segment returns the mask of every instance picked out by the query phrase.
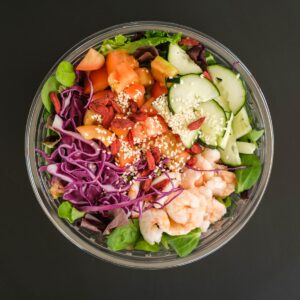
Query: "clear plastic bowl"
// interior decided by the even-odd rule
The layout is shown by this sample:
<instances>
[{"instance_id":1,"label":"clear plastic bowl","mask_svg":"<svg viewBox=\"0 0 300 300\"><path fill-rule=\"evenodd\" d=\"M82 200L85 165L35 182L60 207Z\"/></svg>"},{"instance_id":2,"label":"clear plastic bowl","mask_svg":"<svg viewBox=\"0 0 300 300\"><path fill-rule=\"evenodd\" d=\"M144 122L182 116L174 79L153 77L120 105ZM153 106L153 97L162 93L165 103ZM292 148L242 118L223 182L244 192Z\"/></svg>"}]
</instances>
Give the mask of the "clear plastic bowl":
<instances>
[{"instance_id":1,"label":"clear plastic bowl","mask_svg":"<svg viewBox=\"0 0 300 300\"><path fill-rule=\"evenodd\" d=\"M81 41L60 58L54 65L41 83L33 100L28 117L25 138L25 152L28 174L37 199L45 213L58 230L69 240L83 250L103 260L127 267L147 269L161 269L184 265L203 258L221 247L236 235L248 221L253 214L262 198L268 182L272 166L273 154L273 129L270 115L265 98L258 84L253 76L240 60L227 48L212 38L196 30L183 26L171 23L148 21L150 22L135 22L122 24L102 30ZM240 200L232 216L218 222L203 236L200 245L188 257L180 258L173 252L163 250L157 253L145 253L141 251L125 251L115 252L108 249L104 241L87 231L76 227L59 218L57 214L57 202L52 199L48 192L49 182L46 176L38 171L39 159L35 152L35 148L41 148L41 143L44 132L44 122L42 117L43 107L40 95L41 89L45 81L54 71L61 60L67 60L73 62L79 60L89 47L97 47L103 40L119 34L129 35L137 32L148 30L161 30L173 33L181 32L185 35L199 40L220 60L226 65L234 67L244 80L248 89L248 102L257 126L266 130L261 142L259 153L263 168L260 180L250 191L248 200Z\"/></svg>"}]
</instances>

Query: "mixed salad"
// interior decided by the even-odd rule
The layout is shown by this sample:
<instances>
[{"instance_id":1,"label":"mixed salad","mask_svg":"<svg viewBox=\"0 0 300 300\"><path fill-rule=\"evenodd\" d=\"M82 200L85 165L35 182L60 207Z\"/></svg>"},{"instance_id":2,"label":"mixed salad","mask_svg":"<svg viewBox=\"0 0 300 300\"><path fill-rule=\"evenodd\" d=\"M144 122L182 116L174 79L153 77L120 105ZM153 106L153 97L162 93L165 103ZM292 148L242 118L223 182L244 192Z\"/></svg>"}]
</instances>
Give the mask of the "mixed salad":
<instances>
[{"instance_id":1,"label":"mixed salad","mask_svg":"<svg viewBox=\"0 0 300 300\"><path fill-rule=\"evenodd\" d=\"M133 250L155 252L165 249L174 250L181 258L192 252L200 242L201 233L207 232L210 226L229 214L239 199L246 197L247 191L258 181L261 171L260 159L256 154L263 130L255 128L247 104L247 92L240 74L220 63L200 41L182 35L158 31L148 31L129 36L119 35L103 41L100 47L89 49L79 62L61 61L53 75L48 78L41 91L41 98L44 105L44 133L43 149L37 149L40 161L40 171L50 178L49 192L58 205L58 216L101 237L112 251Z\"/></svg>"}]
</instances>

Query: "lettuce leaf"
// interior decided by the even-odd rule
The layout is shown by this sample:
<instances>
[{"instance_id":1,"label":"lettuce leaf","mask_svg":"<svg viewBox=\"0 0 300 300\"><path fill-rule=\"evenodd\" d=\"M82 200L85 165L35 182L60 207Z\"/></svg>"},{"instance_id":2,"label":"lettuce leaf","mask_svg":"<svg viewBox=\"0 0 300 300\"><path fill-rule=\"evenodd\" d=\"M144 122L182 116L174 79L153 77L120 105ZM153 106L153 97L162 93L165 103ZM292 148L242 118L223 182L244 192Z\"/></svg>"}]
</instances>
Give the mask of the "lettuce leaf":
<instances>
[{"instance_id":1,"label":"lettuce leaf","mask_svg":"<svg viewBox=\"0 0 300 300\"><path fill-rule=\"evenodd\" d=\"M128 38L123 35L118 35L111 39L107 39L103 41L101 46L100 48L100 52L105 55L111 51L119 48L123 46L129 41Z\"/></svg>"},{"instance_id":2,"label":"lettuce leaf","mask_svg":"<svg viewBox=\"0 0 300 300\"><path fill-rule=\"evenodd\" d=\"M184 257L188 255L198 246L200 239L201 234L201 230L198 228L193 230L187 234L183 235L175 236L164 235L164 239L166 239L168 244L180 257Z\"/></svg>"},{"instance_id":3,"label":"lettuce leaf","mask_svg":"<svg viewBox=\"0 0 300 300\"><path fill-rule=\"evenodd\" d=\"M117 251L125 249L133 248L135 244L138 240L140 236L139 225L139 224L138 220L133 220L128 223L128 224L114 229L111 234L108 235L107 239L107 243L108 247L112 250Z\"/></svg>"},{"instance_id":4,"label":"lettuce leaf","mask_svg":"<svg viewBox=\"0 0 300 300\"><path fill-rule=\"evenodd\" d=\"M70 62L66 61L61 61L57 68L56 73L56 78L58 82L59 82L66 87L70 87L74 85L76 77L75 72L73 66Z\"/></svg>"},{"instance_id":5,"label":"lettuce leaf","mask_svg":"<svg viewBox=\"0 0 300 300\"><path fill-rule=\"evenodd\" d=\"M235 171L237 179L237 183L236 192L239 193L244 192L242 191L248 190L257 182L260 176L262 170L261 163L259 159L256 155L252 154L248 155L249 154L241 154L240 156L242 165L247 166L249 166L248 167L244 169L240 169Z\"/></svg>"},{"instance_id":6,"label":"lettuce leaf","mask_svg":"<svg viewBox=\"0 0 300 300\"><path fill-rule=\"evenodd\" d=\"M85 212L82 212L73 207L71 203L67 201L63 201L58 208L58 215L59 217L67 220L71 223L72 223L76 220L83 217L85 214Z\"/></svg>"},{"instance_id":7,"label":"lettuce leaf","mask_svg":"<svg viewBox=\"0 0 300 300\"><path fill-rule=\"evenodd\" d=\"M111 51L117 49L122 49L127 50L130 54L134 53L137 48L144 46L156 46L160 44L169 42L172 43L176 43L180 41L182 34L178 33L171 35L167 33L159 31L147 31L144 36L146 37L140 39L136 41L131 42L128 38L122 35L118 35L113 39L104 40L100 48L100 52L105 55Z\"/></svg>"},{"instance_id":8,"label":"lettuce leaf","mask_svg":"<svg viewBox=\"0 0 300 300\"><path fill-rule=\"evenodd\" d=\"M160 248L159 244L150 245L150 244L143 239L141 239L143 238L139 239L135 245L134 249L139 250L141 250L149 252L157 252L161 249Z\"/></svg>"}]
</instances>

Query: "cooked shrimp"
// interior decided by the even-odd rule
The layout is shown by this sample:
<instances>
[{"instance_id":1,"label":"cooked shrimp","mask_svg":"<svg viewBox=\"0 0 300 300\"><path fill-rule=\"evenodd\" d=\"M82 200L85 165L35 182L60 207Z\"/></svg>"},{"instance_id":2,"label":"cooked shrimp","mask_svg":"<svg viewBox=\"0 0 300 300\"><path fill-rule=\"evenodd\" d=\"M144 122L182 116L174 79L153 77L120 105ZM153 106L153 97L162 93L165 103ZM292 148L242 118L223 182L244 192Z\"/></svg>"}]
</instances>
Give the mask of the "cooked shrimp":
<instances>
[{"instance_id":1,"label":"cooked shrimp","mask_svg":"<svg viewBox=\"0 0 300 300\"><path fill-rule=\"evenodd\" d=\"M165 232L170 235L173 236L179 235L183 235L188 233L192 230L196 228L192 223L183 224L179 224L175 222L171 219L170 220L170 226Z\"/></svg>"},{"instance_id":2,"label":"cooked shrimp","mask_svg":"<svg viewBox=\"0 0 300 300\"><path fill-rule=\"evenodd\" d=\"M235 173L227 171L221 171L220 173L220 177L226 182L227 186L227 192L229 196L232 192L234 192L237 182Z\"/></svg>"},{"instance_id":3,"label":"cooked shrimp","mask_svg":"<svg viewBox=\"0 0 300 300\"><path fill-rule=\"evenodd\" d=\"M181 179L181 187L185 189L188 189L193 188L196 186L200 187L203 183L203 176L202 172L187 168L186 167L183 171Z\"/></svg>"},{"instance_id":4,"label":"cooked shrimp","mask_svg":"<svg viewBox=\"0 0 300 300\"><path fill-rule=\"evenodd\" d=\"M184 190L181 194L168 204L165 208L170 218L174 220L176 223L183 224L192 223L196 228L201 218L200 214L203 212L199 209L200 205L200 201L198 197L194 194L188 190ZM169 197L173 197L172 193Z\"/></svg>"},{"instance_id":5,"label":"cooked shrimp","mask_svg":"<svg viewBox=\"0 0 300 300\"><path fill-rule=\"evenodd\" d=\"M137 196L140 190L140 182L138 181L134 181L132 185L131 185L129 190L128 193L128 197L132 200L136 198L137 198Z\"/></svg>"},{"instance_id":6,"label":"cooked shrimp","mask_svg":"<svg viewBox=\"0 0 300 300\"><path fill-rule=\"evenodd\" d=\"M222 217L226 212L226 208L224 204L213 198L209 203L208 205L207 214L207 219L210 223L214 223L222 218Z\"/></svg>"},{"instance_id":7,"label":"cooked shrimp","mask_svg":"<svg viewBox=\"0 0 300 300\"><path fill-rule=\"evenodd\" d=\"M218 162L216 161L220 160L220 152L216 149L212 149L206 148L201 155L204 156L202 157L208 161L208 162L213 163Z\"/></svg>"},{"instance_id":8,"label":"cooked shrimp","mask_svg":"<svg viewBox=\"0 0 300 300\"><path fill-rule=\"evenodd\" d=\"M208 218L208 211L209 203L211 202L212 198L212 191L206 187L205 186L201 186L203 187L191 189L190 191L199 198L200 203L199 210L204 213L203 214L202 218L200 219L197 225L200 227L202 232L206 232L210 225L210 222Z\"/></svg>"},{"instance_id":9,"label":"cooked shrimp","mask_svg":"<svg viewBox=\"0 0 300 300\"><path fill-rule=\"evenodd\" d=\"M170 222L167 214L164 210L160 209L153 208L148 210L143 213L139 220L140 230L143 237L148 243L152 245L155 243L160 243L163 232L167 232L168 231L170 226Z\"/></svg>"},{"instance_id":10,"label":"cooked shrimp","mask_svg":"<svg viewBox=\"0 0 300 300\"><path fill-rule=\"evenodd\" d=\"M215 165L214 163L207 160L201 155L203 154L198 154L197 156L196 154L197 160L197 161L195 165L196 168L200 170L207 170L204 172L202 172L203 176L203 179L206 181L213 177L214 176L214 172L208 170L212 170L215 169Z\"/></svg>"},{"instance_id":11,"label":"cooked shrimp","mask_svg":"<svg viewBox=\"0 0 300 300\"><path fill-rule=\"evenodd\" d=\"M230 194L234 192L236 183L236 178L234 173L227 171L221 171L220 173L219 171L219 176L215 176L206 182L206 187L207 187L212 190L213 194L213 195L224 198L225 197L229 196Z\"/></svg>"}]
</instances>

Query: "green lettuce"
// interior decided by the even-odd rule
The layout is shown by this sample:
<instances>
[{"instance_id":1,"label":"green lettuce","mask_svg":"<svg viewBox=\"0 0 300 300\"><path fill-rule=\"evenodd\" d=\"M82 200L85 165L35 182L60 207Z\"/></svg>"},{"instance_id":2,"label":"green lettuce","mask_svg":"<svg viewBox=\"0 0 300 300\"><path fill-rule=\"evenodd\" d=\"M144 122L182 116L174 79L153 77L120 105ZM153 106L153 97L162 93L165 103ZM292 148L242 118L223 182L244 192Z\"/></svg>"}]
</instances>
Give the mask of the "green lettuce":
<instances>
[{"instance_id":1,"label":"green lettuce","mask_svg":"<svg viewBox=\"0 0 300 300\"><path fill-rule=\"evenodd\" d=\"M201 234L201 230L198 228L193 230L187 234L183 235L175 236L164 235L164 244L168 244L180 257L184 257L190 254L198 245L200 241Z\"/></svg>"},{"instance_id":2,"label":"green lettuce","mask_svg":"<svg viewBox=\"0 0 300 300\"><path fill-rule=\"evenodd\" d=\"M248 167L244 169L240 169L235 171L237 179L237 183L236 192L239 193L244 192L242 191L248 190L257 182L260 176L262 168L261 163L259 159L256 155L252 154L242 154L240 155L241 159L241 164L245 166L247 166Z\"/></svg>"},{"instance_id":3,"label":"green lettuce","mask_svg":"<svg viewBox=\"0 0 300 300\"><path fill-rule=\"evenodd\" d=\"M182 34L178 33L171 35L167 33L159 31L147 31L144 36L146 36L136 41L132 41L126 37L122 35L118 35L113 39L104 40L100 48L100 52L105 55L111 51L117 49L122 49L127 50L130 54L134 53L137 48L144 46L156 46L160 44L169 42L172 43L178 43L181 39Z\"/></svg>"},{"instance_id":4,"label":"green lettuce","mask_svg":"<svg viewBox=\"0 0 300 300\"><path fill-rule=\"evenodd\" d=\"M107 244L110 249L116 251L133 248L136 243L140 237L139 224L138 220L132 220L132 221L128 223L128 224L114 229L111 234L108 235L107 240Z\"/></svg>"},{"instance_id":5,"label":"green lettuce","mask_svg":"<svg viewBox=\"0 0 300 300\"><path fill-rule=\"evenodd\" d=\"M85 214L85 212L82 212L73 207L71 203L67 201L63 201L58 208L58 215L59 217L67 220L71 223L72 223L76 220L83 217Z\"/></svg>"}]
</instances>

